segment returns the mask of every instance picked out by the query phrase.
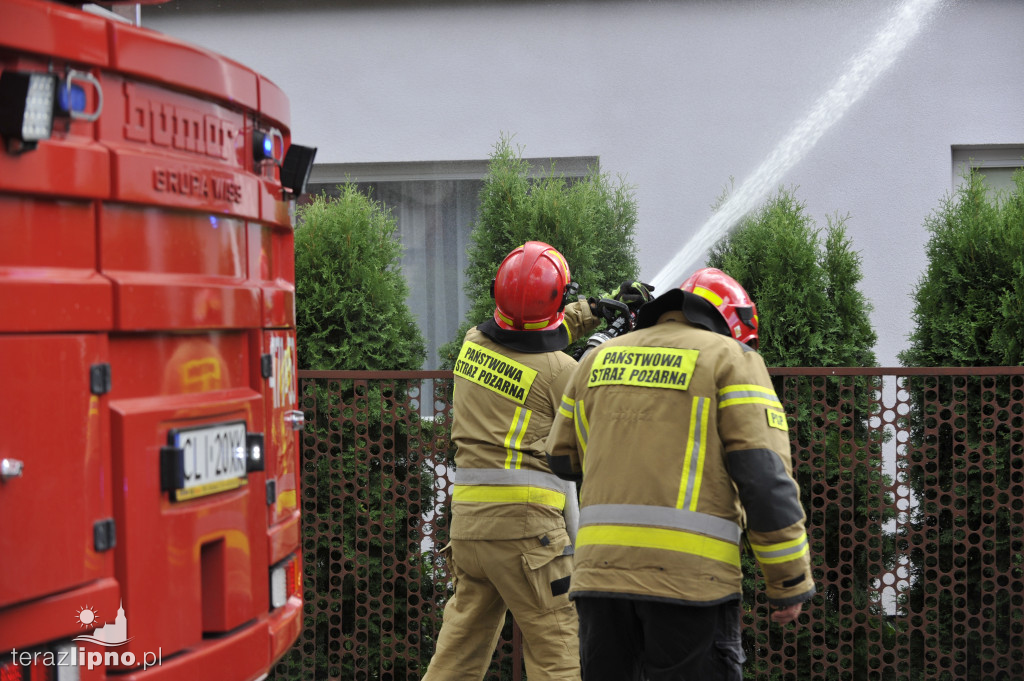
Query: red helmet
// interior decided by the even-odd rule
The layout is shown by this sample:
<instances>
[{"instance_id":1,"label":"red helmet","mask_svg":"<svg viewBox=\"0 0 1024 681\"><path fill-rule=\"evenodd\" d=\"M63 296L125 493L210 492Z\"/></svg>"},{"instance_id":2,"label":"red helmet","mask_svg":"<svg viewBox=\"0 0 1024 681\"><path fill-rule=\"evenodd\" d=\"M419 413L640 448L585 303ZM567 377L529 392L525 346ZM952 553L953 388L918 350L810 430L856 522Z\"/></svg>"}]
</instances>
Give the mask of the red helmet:
<instances>
[{"instance_id":1,"label":"red helmet","mask_svg":"<svg viewBox=\"0 0 1024 681\"><path fill-rule=\"evenodd\" d=\"M681 284L680 288L705 298L715 306L728 325L734 338L756 349L758 345L758 319L756 306L744 288L733 278L716 268L704 268L694 273Z\"/></svg>"},{"instance_id":2,"label":"red helmet","mask_svg":"<svg viewBox=\"0 0 1024 681\"><path fill-rule=\"evenodd\" d=\"M537 241L530 241L511 252L500 265L492 285L492 291L496 304L494 320L502 329L517 330L546 330L556 328L562 323L565 291L571 280L570 270L563 256L553 246Z\"/></svg>"}]
</instances>

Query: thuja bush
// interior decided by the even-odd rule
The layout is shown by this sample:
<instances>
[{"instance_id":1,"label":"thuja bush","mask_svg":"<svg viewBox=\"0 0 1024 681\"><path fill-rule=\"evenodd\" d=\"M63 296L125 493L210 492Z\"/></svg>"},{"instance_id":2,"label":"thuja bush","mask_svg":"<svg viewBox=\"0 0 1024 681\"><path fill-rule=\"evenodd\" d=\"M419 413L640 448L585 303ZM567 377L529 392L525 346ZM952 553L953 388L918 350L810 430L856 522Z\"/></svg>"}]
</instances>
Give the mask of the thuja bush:
<instances>
[{"instance_id":1,"label":"thuja bush","mask_svg":"<svg viewBox=\"0 0 1024 681\"><path fill-rule=\"evenodd\" d=\"M299 210L295 239L296 319L299 367L303 369L339 370L344 369L395 370L421 368L425 356L425 343L414 318L405 303L408 289L400 268L402 248L396 237L397 221L382 204L360 193L354 184L347 183L338 187L339 195L333 198L323 193Z\"/></svg>"},{"instance_id":2,"label":"thuja bush","mask_svg":"<svg viewBox=\"0 0 1024 681\"><path fill-rule=\"evenodd\" d=\"M706 265L722 269L745 287L758 307L760 351L769 367L875 366L873 347L876 337L869 320L871 306L857 287L861 279L860 259L846 233L846 217L830 216L824 230L818 228L792 190L781 189L711 249ZM850 527L862 528L881 549L875 570L890 568L896 559L892 538L883 533L882 524L895 515L885 489L891 483L881 470L881 438L868 430L874 395L881 386L876 379L860 377L823 377L813 379L775 378L776 391L787 407L793 451L794 473L800 485L803 505L807 514L813 572L819 591L813 605L824 609L824 638L835 641L854 624L850 616L841 617L837 575L824 570L823 555L826 551L838 553L839 536L824 533L829 506L811 503L812 491L836 490L831 509L851 519ZM748 679L766 673L769 637L781 634L754 613L764 607L763 582L752 556L744 552L745 646L755 663L746 667ZM856 611L872 613L876 624L883 620L866 560L855 566L851 591ZM857 660L866 661L865 650L840 651ZM809 671L810 658L797 661L800 670ZM802 628L796 636L809 640L811 632ZM807 640L797 646L808 650Z\"/></svg>"},{"instance_id":3,"label":"thuja bush","mask_svg":"<svg viewBox=\"0 0 1024 681\"><path fill-rule=\"evenodd\" d=\"M1003 586L1024 581L1024 532L1019 505L998 504L1000 499L1020 498L1024 423L1018 403L1024 398L1024 383L1019 376L908 377L905 385L914 406L905 420L911 434L903 475L918 504L906 528L911 540L911 584L900 604L910 615L927 614L935 634L925 645L910 645L911 679L936 678L948 660L957 659L965 641L960 622L965 611L980 615L986 646L984 657L968 656L953 672L959 678L982 678L985 665L1015 665L1007 679L1024 672L1019 661L1009 662L1013 650L1020 648L1020 627L1014 628L1012 611L1021 612L1021 595ZM1012 190L995 194L987 188L983 175L972 171L924 222L930 236L926 248L927 266L914 292L914 326L908 349L898 355L906 366L943 367L1024 366L1024 171L1016 172ZM966 599L936 585L946 574L965 586ZM983 527L985 542L972 540ZM953 562L942 557L957 555Z\"/></svg>"},{"instance_id":4,"label":"thuja bush","mask_svg":"<svg viewBox=\"0 0 1024 681\"><path fill-rule=\"evenodd\" d=\"M309 417L302 438L302 506L304 525L303 556L306 605L303 636L275 668L275 679L352 678L357 665L375 680L384 672L420 668L420 658L398 653L396 641L419 638L418 620L407 618L408 600L395 598L390 622L368 621L362 640L356 641L354 603L368 598L368 584L376 584L397 565L408 565L418 588L431 589L419 547L420 500L432 498L433 476L422 454L423 425L408 409L408 388L404 382L356 385L351 379L303 384L300 405ZM296 318L299 368L323 370L419 370L425 356L425 343L406 304L407 287L400 269L401 246L396 238L396 221L380 203L358 192L353 184L344 184L334 198L323 193L299 210L295 236ZM408 623L409 632L393 623Z\"/></svg>"},{"instance_id":5,"label":"thuja bush","mask_svg":"<svg viewBox=\"0 0 1024 681\"><path fill-rule=\"evenodd\" d=\"M637 206L632 188L620 178L616 181L592 167L584 177L567 179L553 166L543 177L532 179L530 163L522 157L522 148L513 146L510 137L503 135L493 148L481 194L480 212L472 230L466 274L466 290L471 306L466 318L453 339L439 350L444 368L453 367L466 330L490 318L495 308L489 289L499 264L510 251L530 240L544 241L558 249L568 261L573 279L580 284L580 295L589 296L600 295L637 276L638 266L634 236L637 217Z\"/></svg>"}]
</instances>

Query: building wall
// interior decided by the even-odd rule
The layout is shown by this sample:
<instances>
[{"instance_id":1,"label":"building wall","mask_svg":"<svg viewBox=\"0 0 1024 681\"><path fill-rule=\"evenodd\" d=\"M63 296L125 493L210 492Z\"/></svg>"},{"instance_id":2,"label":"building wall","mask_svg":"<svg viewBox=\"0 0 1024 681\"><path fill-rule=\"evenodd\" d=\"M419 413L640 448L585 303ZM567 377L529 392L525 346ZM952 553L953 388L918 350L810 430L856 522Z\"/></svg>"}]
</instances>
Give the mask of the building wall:
<instances>
[{"instance_id":1,"label":"building wall","mask_svg":"<svg viewBox=\"0 0 1024 681\"><path fill-rule=\"evenodd\" d=\"M848 215L849 234L863 258L863 291L873 304L879 363L894 366L912 328L912 291L925 266L926 218L953 188L952 148L959 145L1018 145L1024 149L1024 40L1024 3L1013 0L833 0L735 0L449 1L179 0L142 8L142 24L230 56L270 77L291 99L294 140L318 147L318 163L414 162L485 159L502 133L511 134L529 157L600 157L601 169L635 185L639 209L638 245L643 278L653 280L713 216L711 207L733 180L736 194L829 90L860 72L851 63L901 10L924 16L913 37L848 108L840 108L821 134L793 138L795 148L807 143L801 159L761 188L791 187L821 228L830 214ZM892 46L901 40L894 32L883 43ZM698 258L685 266L687 272L704 263Z\"/></svg>"}]
</instances>

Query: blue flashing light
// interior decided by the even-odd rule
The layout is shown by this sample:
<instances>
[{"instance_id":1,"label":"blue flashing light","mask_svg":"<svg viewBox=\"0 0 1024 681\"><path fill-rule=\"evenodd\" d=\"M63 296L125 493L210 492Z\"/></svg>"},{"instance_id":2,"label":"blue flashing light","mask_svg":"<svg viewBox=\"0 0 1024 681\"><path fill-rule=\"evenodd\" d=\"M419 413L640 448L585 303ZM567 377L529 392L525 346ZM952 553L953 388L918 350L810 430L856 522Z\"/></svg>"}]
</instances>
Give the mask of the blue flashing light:
<instances>
[{"instance_id":1,"label":"blue flashing light","mask_svg":"<svg viewBox=\"0 0 1024 681\"><path fill-rule=\"evenodd\" d=\"M219 223L217 217L213 215L209 215L209 220L212 228L216 230L219 226Z\"/></svg>"},{"instance_id":2,"label":"blue flashing light","mask_svg":"<svg viewBox=\"0 0 1024 681\"><path fill-rule=\"evenodd\" d=\"M84 111L86 106L86 98L84 88L76 84L70 84L70 88L65 84L61 84L58 88L58 103L61 110L66 113Z\"/></svg>"},{"instance_id":3,"label":"blue flashing light","mask_svg":"<svg viewBox=\"0 0 1024 681\"><path fill-rule=\"evenodd\" d=\"M268 136L263 139L263 149L265 154L268 158L273 156L273 139Z\"/></svg>"}]
</instances>

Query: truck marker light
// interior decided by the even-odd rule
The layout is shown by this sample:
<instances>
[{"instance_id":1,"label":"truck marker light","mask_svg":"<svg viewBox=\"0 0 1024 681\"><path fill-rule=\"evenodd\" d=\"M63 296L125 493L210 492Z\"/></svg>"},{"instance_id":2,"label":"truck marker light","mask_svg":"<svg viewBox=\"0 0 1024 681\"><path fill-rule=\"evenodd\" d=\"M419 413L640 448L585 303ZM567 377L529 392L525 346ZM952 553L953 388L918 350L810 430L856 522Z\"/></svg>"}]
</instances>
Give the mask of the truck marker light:
<instances>
[{"instance_id":1,"label":"truck marker light","mask_svg":"<svg viewBox=\"0 0 1024 681\"><path fill-rule=\"evenodd\" d=\"M35 73L4 71L0 76L0 134L4 137L10 152L18 153L36 148L37 141L49 139L53 128L53 117L57 86L57 75L50 73Z\"/></svg>"},{"instance_id":2,"label":"truck marker light","mask_svg":"<svg viewBox=\"0 0 1024 681\"><path fill-rule=\"evenodd\" d=\"M253 155L255 164L258 166L265 161L270 161L277 165L281 165L283 154L284 141L282 133L277 128L270 128L269 132L257 129L253 129Z\"/></svg>"}]
</instances>

